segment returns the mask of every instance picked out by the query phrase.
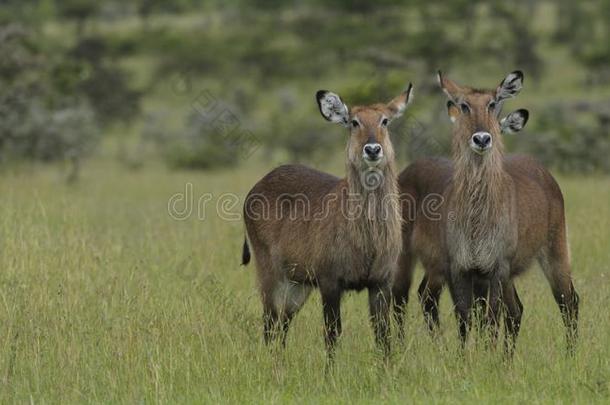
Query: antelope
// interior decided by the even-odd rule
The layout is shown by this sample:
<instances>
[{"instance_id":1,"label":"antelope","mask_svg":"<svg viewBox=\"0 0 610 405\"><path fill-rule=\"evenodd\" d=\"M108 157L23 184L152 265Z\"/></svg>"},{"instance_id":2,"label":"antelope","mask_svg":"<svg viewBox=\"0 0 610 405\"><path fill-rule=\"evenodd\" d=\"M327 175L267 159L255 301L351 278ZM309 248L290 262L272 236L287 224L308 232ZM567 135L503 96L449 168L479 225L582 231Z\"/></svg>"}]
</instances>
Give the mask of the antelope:
<instances>
[{"instance_id":1,"label":"antelope","mask_svg":"<svg viewBox=\"0 0 610 405\"><path fill-rule=\"evenodd\" d=\"M438 302L445 283L445 270L447 266L444 260L437 260L440 256L435 250L442 233L442 222L432 212L437 204L442 201L442 194L454 173L451 159L436 157L421 159L408 166L398 177L403 217L403 248L399 261L399 267L393 287L394 316L397 322L399 338L404 339L404 312L408 303L409 292L417 258L425 260L423 264L426 272L418 289L418 295L430 332L435 333L439 325ZM523 108L510 113L500 121L500 130L502 134L516 133L524 128L529 117L529 112ZM482 298L487 293L481 286L477 286L475 293L477 308L482 321ZM425 253L424 249L432 249ZM429 210L427 204L431 205Z\"/></svg>"},{"instance_id":2,"label":"antelope","mask_svg":"<svg viewBox=\"0 0 610 405\"><path fill-rule=\"evenodd\" d=\"M389 123L401 115L411 100L412 88L410 83L407 89L388 103L348 108L339 95L325 90L318 91L316 97L320 113L326 120L346 127L350 135L347 145L346 177L342 179L301 165L283 165L270 172L255 185L245 199L244 212L246 231L242 259L244 265L250 261L249 244L253 249L263 310L263 337L267 344L279 338L283 347L291 320L304 304L313 288L317 287L321 294L325 328L325 343L329 360L332 360L336 342L342 331L340 305L342 294L346 291L368 289L370 314L376 342L387 358L390 350L389 329L391 286L401 248L401 217L393 146L388 131Z\"/></svg>"},{"instance_id":3,"label":"antelope","mask_svg":"<svg viewBox=\"0 0 610 405\"><path fill-rule=\"evenodd\" d=\"M571 353L577 336L578 305L579 299L572 283L563 198L560 188L550 173L530 156L505 155L501 131L519 131L525 124L529 115L526 110L517 110L500 123L498 118L505 100L518 94L522 88L523 73L517 71L510 73L494 90L481 90L459 85L438 73L439 84L448 98L447 107L449 116L454 125L452 137L452 159L424 159L411 165L399 175L400 190L419 204L426 195L434 194L442 197L441 218L436 221L423 215L419 206L414 220L407 220L403 228L403 247L393 287L395 315L401 330L415 260L420 259L426 272L418 291L429 327L433 330L438 326L438 301L444 282L448 283L458 323L460 340L463 346L467 339L473 306L482 300L485 304L485 320L494 343L497 336L500 315L504 313L505 351L512 356L520 327L523 308L514 285L514 278L529 268L532 261L537 260L547 279L560 310L566 331L568 349Z\"/></svg>"}]
</instances>

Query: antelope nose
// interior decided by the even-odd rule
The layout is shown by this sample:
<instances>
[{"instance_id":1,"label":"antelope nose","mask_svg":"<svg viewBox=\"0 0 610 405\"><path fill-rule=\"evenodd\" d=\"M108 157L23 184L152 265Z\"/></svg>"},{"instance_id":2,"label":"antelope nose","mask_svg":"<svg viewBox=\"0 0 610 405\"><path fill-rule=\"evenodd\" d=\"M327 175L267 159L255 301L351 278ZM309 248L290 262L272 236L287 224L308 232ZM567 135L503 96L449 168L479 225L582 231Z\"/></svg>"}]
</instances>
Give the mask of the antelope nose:
<instances>
[{"instance_id":1,"label":"antelope nose","mask_svg":"<svg viewBox=\"0 0 610 405\"><path fill-rule=\"evenodd\" d=\"M382 148L380 144L376 143L370 143L365 145L363 149L364 155L367 158L371 160L375 160L379 159L382 155Z\"/></svg>"},{"instance_id":2,"label":"antelope nose","mask_svg":"<svg viewBox=\"0 0 610 405\"><path fill-rule=\"evenodd\" d=\"M489 133L485 132L478 132L472 135L472 142L478 147L482 149L487 149L491 144L491 136Z\"/></svg>"}]
</instances>

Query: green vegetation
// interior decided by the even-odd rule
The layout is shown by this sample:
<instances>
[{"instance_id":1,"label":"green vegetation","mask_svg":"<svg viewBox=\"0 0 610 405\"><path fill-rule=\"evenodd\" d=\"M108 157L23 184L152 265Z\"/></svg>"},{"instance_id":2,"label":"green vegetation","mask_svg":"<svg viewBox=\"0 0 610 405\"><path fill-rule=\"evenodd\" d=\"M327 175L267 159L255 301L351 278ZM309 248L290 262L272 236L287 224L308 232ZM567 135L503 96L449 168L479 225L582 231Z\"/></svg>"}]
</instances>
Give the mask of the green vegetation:
<instances>
[{"instance_id":1,"label":"green vegetation","mask_svg":"<svg viewBox=\"0 0 610 405\"><path fill-rule=\"evenodd\" d=\"M324 375L325 357L320 300L316 292L295 319L288 338L286 353L268 351L262 343L261 309L253 266L240 267L243 222L221 219L216 210L217 201L228 191L242 196L268 167L205 174L152 168L134 173L96 162L84 167L80 184L65 186L58 172L33 168L27 175L5 173L0 179L2 198L0 206L0 303L0 402L68 403L205 402L371 402L383 399L390 402L485 403L604 403L610 397L610 319L607 314L610 251L610 183L607 178L559 178L566 200L575 283L582 298L581 339L575 359L566 356L560 315L543 274L536 267L516 282L525 307L524 320L513 365L504 364L500 355L472 345L463 360L459 355L456 326L447 292L442 297L443 336L436 342L431 341L412 291L405 344L394 343L395 353L388 370L383 368L368 324L366 294L348 294L344 308L344 333L338 349L334 376ZM169 198L176 193L184 193L186 184L191 182L194 201L206 193L213 193L203 220L198 219L196 210L184 221L173 220L166 211ZM228 213L240 213L239 203Z\"/></svg>"},{"instance_id":2,"label":"green vegetation","mask_svg":"<svg viewBox=\"0 0 610 405\"><path fill-rule=\"evenodd\" d=\"M608 315L610 264L610 52L607 2L583 1L431 1L263 0L105 0L4 0L0 6L0 324L0 403L114 403L321 402L516 403L606 403L610 401L610 319ZM412 290L405 343L394 342L394 356L386 368L374 347L364 294L348 294L344 307L344 330L333 375L325 374L321 303L315 293L293 322L286 352L262 345L262 316L253 266L239 267L244 226L239 216L244 195L260 177L280 163L302 161L341 175L344 159L345 133L322 120L313 97L317 89L337 90L349 105L390 99L413 81L416 96L406 115L391 127L401 168L418 156L447 154L449 140L444 98L434 80L438 68L459 83L492 88L511 70L522 69L526 85L517 99L507 102L504 114L518 108L529 108L532 117L524 132L506 136L509 150L530 153L558 173L566 201L575 284L582 299L581 338L576 357L566 356L560 315L546 281L537 267L516 281L526 311L514 362L506 365L500 353L472 343L463 357L459 353L456 327L447 293L442 298L442 336L435 342L429 336ZM167 210L171 197L191 186L193 211L184 220L172 219Z\"/></svg>"},{"instance_id":3,"label":"green vegetation","mask_svg":"<svg viewBox=\"0 0 610 405\"><path fill-rule=\"evenodd\" d=\"M510 70L520 69L525 72L525 89L518 99L518 106L530 109L532 119L525 133L516 136L511 148L533 154L548 165L565 172L609 172L607 156L610 149L610 76L608 72L608 6L602 2L484 2L455 0L441 4L426 1L400 2L388 0L383 2L302 0L294 2L267 0L219 2L210 0L139 0L134 2L73 0L8 1L0 10L0 45L3 92L0 107L4 119L0 133L0 151L5 160L79 160L94 153L104 154L107 143L118 145L120 158L126 157L132 168L163 159L171 167L204 169L235 166L254 156L281 160L319 162L342 147L342 137L317 118L313 94L321 87L338 91L351 105L391 98L412 81L417 92L409 117L411 124L398 128L395 142L402 160L448 152L448 142L441 117L444 104L435 81L435 71L440 68L459 82L492 88ZM60 139L53 153L38 153L39 140L47 137L44 126L33 124L53 121L54 114L69 110L99 131L83 131L79 148ZM232 135L233 126L217 127L216 116L225 109L237 119L240 130L248 132L248 147ZM202 93L219 103L220 109L200 105ZM113 139L99 143L100 137Z\"/></svg>"}]
</instances>

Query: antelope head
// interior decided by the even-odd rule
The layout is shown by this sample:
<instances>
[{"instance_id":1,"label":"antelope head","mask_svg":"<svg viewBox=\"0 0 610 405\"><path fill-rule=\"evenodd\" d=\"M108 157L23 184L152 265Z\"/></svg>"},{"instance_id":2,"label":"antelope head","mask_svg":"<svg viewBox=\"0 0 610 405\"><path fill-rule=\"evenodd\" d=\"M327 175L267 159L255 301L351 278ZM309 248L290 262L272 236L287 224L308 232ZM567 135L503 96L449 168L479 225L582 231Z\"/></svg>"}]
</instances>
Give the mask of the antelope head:
<instances>
[{"instance_id":1,"label":"antelope head","mask_svg":"<svg viewBox=\"0 0 610 405\"><path fill-rule=\"evenodd\" d=\"M527 110L516 110L500 122L499 117L504 101L515 96L521 91L523 83L523 75L521 71L515 71L509 74L495 89L483 90L460 85L445 77L438 71L438 82L448 98L447 107L449 117L455 126L453 142L454 146L454 152L462 156L469 152L477 156L484 156L493 151L502 153L503 147L501 132L516 132L522 129L525 125L529 116Z\"/></svg>"},{"instance_id":2,"label":"antelope head","mask_svg":"<svg viewBox=\"0 0 610 405\"><path fill-rule=\"evenodd\" d=\"M381 103L365 106L357 106L349 108L336 93L324 90L317 91L316 96L320 112L326 120L342 125L349 130L350 136L347 147L348 163L354 167L363 170L374 168L382 169L394 160L394 152L388 131L388 126L391 121L402 115L412 98L412 87L410 83L407 89L388 103Z\"/></svg>"}]
</instances>

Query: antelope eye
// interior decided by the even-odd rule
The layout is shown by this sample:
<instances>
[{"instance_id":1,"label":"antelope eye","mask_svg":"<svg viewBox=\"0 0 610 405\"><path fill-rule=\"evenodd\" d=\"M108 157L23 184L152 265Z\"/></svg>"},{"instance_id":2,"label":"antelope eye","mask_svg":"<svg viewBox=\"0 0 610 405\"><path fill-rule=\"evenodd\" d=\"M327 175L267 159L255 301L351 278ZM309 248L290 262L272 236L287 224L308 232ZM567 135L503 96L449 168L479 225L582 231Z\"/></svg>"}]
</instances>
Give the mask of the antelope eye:
<instances>
[{"instance_id":1,"label":"antelope eye","mask_svg":"<svg viewBox=\"0 0 610 405\"><path fill-rule=\"evenodd\" d=\"M488 107L489 111L495 111L496 106L496 102L493 101L489 103Z\"/></svg>"},{"instance_id":2,"label":"antelope eye","mask_svg":"<svg viewBox=\"0 0 610 405\"><path fill-rule=\"evenodd\" d=\"M382 126L387 126L389 122L388 118L384 118L381 123Z\"/></svg>"},{"instance_id":3,"label":"antelope eye","mask_svg":"<svg viewBox=\"0 0 610 405\"><path fill-rule=\"evenodd\" d=\"M354 129L355 128L359 127L359 122L357 120L353 120L351 121L351 125Z\"/></svg>"},{"instance_id":4,"label":"antelope eye","mask_svg":"<svg viewBox=\"0 0 610 405\"><path fill-rule=\"evenodd\" d=\"M470 112L470 110L469 106L465 103L460 103L460 108L462 112L466 114Z\"/></svg>"}]
</instances>

